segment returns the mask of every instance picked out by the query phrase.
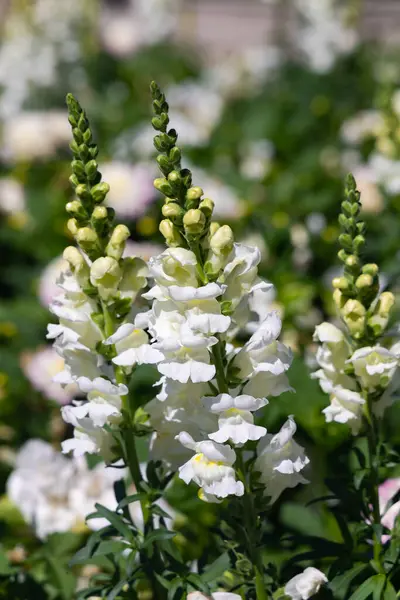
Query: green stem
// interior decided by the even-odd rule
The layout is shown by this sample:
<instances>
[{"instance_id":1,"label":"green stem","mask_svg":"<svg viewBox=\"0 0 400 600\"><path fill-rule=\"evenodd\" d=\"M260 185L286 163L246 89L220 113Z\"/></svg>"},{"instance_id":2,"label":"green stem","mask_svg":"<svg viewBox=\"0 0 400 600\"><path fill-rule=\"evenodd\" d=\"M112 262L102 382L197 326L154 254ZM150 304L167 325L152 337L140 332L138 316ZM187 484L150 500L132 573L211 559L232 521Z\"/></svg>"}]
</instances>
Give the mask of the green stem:
<instances>
[{"instance_id":1,"label":"green stem","mask_svg":"<svg viewBox=\"0 0 400 600\"><path fill-rule=\"evenodd\" d=\"M220 340L219 342L212 347L212 351L214 363L216 368L216 377L219 390L220 393L228 393L229 389L226 380L225 371L223 362L222 349L222 344Z\"/></svg>"},{"instance_id":2,"label":"green stem","mask_svg":"<svg viewBox=\"0 0 400 600\"><path fill-rule=\"evenodd\" d=\"M257 600L268 600L268 596L264 584L263 572L262 555L257 549L258 543L257 520L255 512L252 493L247 480L245 464L243 459L242 450L238 448L237 453L237 460L236 462L238 475L243 483L245 492L242 498L243 502L244 519L246 532L247 551L248 557L251 561L253 565L255 574L255 583Z\"/></svg>"},{"instance_id":3,"label":"green stem","mask_svg":"<svg viewBox=\"0 0 400 600\"><path fill-rule=\"evenodd\" d=\"M365 407L367 426L367 435L369 462L370 474L370 489L373 523L378 526L381 524L381 520L379 500L379 476L377 460L377 439L375 425L372 408L372 398L368 395ZM380 564L381 546L381 540L379 532L374 530L373 540L374 560Z\"/></svg>"}]
</instances>

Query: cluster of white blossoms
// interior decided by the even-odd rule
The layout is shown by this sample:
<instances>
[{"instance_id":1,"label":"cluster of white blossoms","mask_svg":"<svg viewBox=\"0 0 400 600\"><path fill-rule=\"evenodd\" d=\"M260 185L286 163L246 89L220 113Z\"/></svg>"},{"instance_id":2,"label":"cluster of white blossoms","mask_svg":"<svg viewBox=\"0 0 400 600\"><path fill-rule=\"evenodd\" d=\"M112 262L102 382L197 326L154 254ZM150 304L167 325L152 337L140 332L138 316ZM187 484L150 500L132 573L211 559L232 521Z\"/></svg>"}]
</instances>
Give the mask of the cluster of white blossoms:
<instances>
[{"instance_id":1,"label":"cluster of white blossoms","mask_svg":"<svg viewBox=\"0 0 400 600\"><path fill-rule=\"evenodd\" d=\"M58 452L49 444L41 440L32 439L24 444L17 455L15 467L7 482L7 493L11 501L17 506L27 523L33 526L38 537L42 539L53 533L84 527L85 519L89 513L93 512L97 501L113 511L117 504L113 490L113 483L123 475L120 469L106 468L104 463L100 463L92 470L88 469L85 459L68 459ZM104 519L91 519L87 523L91 529L98 529L104 526Z\"/></svg>"},{"instance_id":2,"label":"cluster of white blossoms","mask_svg":"<svg viewBox=\"0 0 400 600\"><path fill-rule=\"evenodd\" d=\"M151 446L153 457L166 461L173 467L178 467L180 476L186 483L193 481L200 487L199 495L203 500L215 502L230 495L243 495L244 488L235 471L236 454L234 447L240 448L249 441L260 441L257 463L267 493L274 501L284 489L306 481L300 473L308 462L301 447L292 440L296 427L292 417L277 436L267 435L267 429L254 423L254 414L268 404L267 396L276 396L291 389L286 374L292 359L290 350L277 340L282 325L276 312L272 312L256 325L254 334L242 348L234 347L231 342L236 333L251 320L251 297L254 292L264 292L267 300L271 286L258 278L259 251L255 248L233 243L230 227L222 226L211 232L206 266L209 282L202 281L197 258L193 251L182 248L170 248L149 261L149 273L154 285L143 297L153 300L151 310L137 315L135 325L148 331L151 337L152 359L161 375L161 391L146 407L154 433ZM124 350L112 361L123 368L130 368L137 357L132 350ZM221 383L221 364L218 359L221 352L224 356L223 362L228 368Z\"/></svg>"},{"instance_id":3,"label":"cluster of white blossoms","mask_svg":"<svg viewBox=\"0 0 400 600\"><path fill-rule=\"evenodd\" d=\"M316 358L320 368L312 376L318 379L323 392L330 394L330 405L323 410L327 422L348 423L354 435L359 432L366 402L366 395L373 394L375 400L373 406L375 416L381 416L385 408L392 403L394 393L399 384L400 342L395 342L387 348L380 344L355 348L351 345L351 340L335 325L328 323L323 323L316 328L314 339L322 344L318 348ZM386 312L386 302L393 304L392 295L388 292L383 292L380 297L380 308ZM359 309L360 305L356 300L347 300L353 308ZM356 319L359 315L352 314L351 318Z\"/></svg>"},{"instance_id":4,"label":"cluster of white blossoms","mask_svg":"<svg viewBox=\"0 0 400 600\"><path fill-rule=\"evenodd\" d=\"M128 393L127 385L116 383L114 370L107 357L107 350L113 343L118 351L130 351L137 353L131 364L143 362L142 358L146 356L146 362L152 362L145 350L150 349L146 333L127 323L122 325L112 336L106 336L103 329L95 322L99 304L89 293L97 291L105 305L116 301L132 303L138 293L146 284L147 267L139 258L122 258L127 228L120 226L115 229L108 248L109 256L102 257L92 262L74 247L66 248L64 259L69 262L71 269L61 274L58 283L62 293L54 298L49 309L60 319L58 324L48 326L48 339L55 339L54 347L64 361L64 370L55 376L54 381L64 386L75 384L81 396L86 396L86 400L75 400L73 405L63 406L62 413L64 420L74 426L74 438L63 442L64 452L72 451L76 457L86 453L100 453L107 462L113 459L113 438L110 428L117 427L121 420L122 397ZM98 352L100 344L103 354Z\"/></svg>"}]
</instances>

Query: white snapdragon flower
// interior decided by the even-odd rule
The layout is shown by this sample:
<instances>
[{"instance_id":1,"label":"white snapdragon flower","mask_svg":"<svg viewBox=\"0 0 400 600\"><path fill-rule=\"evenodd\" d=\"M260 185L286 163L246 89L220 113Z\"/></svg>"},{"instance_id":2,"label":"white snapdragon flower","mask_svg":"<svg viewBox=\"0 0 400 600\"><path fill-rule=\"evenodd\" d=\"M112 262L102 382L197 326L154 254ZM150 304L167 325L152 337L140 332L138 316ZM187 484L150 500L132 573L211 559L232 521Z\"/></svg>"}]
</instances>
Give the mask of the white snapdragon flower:
<instances>
[{"instance_id":1,"label":"white snapdragon flower","mask_svg":"<svg viewBox=\"0 0 400 600\"><path fill-rule=\"evenodd\" d=\"M220 498L225 498L230 495L242 496L244 493L244 487L242 481L236 481L235 471L232 466L236 459L236 453L228 446L222 445L209 440L205 441L195 442L191 436L186 432L181 432L178 436L178 440L186 447L194 451L195 455L187 462L179 468L179 476L184 482L188 484L193 481L207 494Z\"/></svg>"},{"instance_id":2,"label":"white snapdragon flower","mask_svg":"<svg viewBox=\"0 0 400 600\"><path fill-rule=\"evenodd\" d=\"M327 577L320 571L313 567L307 567L302 573L289 580L284 589L285 594L293 600L307 600L318 592L323 584L327 583L328 581Z\"/></svg>"},{"instance_id":3,"label":"white snapdragon flower","mask_svg":"<svg viewBox=\"0 0 400 600\"><path fill-rule=\"evenodd\" d=\"M136 364L155 364L163 359L163 355L157 350L150 346L148 337L143 329L136 328L134 324L126 323L118 328L115 333L103 342L106 345L115 345L117 356L112 361L117 365L125 367L132 367Z\"/></svg>"},{"instance_id":4,"label":"white snapdragon flower","mask_svg":"<svg viewBox=\"0 0 400 600\"><path fill-rule=\"evenodd\" d=\"M261 473L260 480L266 487L265 494L271 497L271 503L275 502L282 492L287 488L292 488L296 486L300 483L309 483L300 472L309 464L309 458L305 455L304 450L293 438L296 430L296 425L292 416L290 417L276 435L267 434L260 442L257 449L258 456L255 462L254 469Z\"/></svg>"},{"instance_id":5,"label":"white snapdragon flower","mask_svg":"<svg viewBox=\"0 0 400 600\"><path fill-rule=\"evenodd\" d=\"M358 392L349 390L338 386L331 389L330 405L321 411L324 413L327 422L348 423L350 426L354 435L358 433L361 425L363 406L365 404L365 400Z\"/></svg>"},{"instance_id":6,"label":"white snapdragon flower","mask_svg":"<svg viewBox=\"0 0 400 600\"><path fill-rule=\"evenodd\" d=\"M151 454L154 460L162 460L174 467L182 465L190 456L190 451L181 444L175 437L182 431L187 431L194 438L201 437L205 434L214 431L217 425L217 417L210 412L206 410L201 399L208 390L208 385L203 383L195 384L190 382L183 384L175 380L169 379L164 376L159 383L163 386L155 398L146 405L145 409L149 416L150 423L155 432L151 441Z\"/></svg>"},{"instance_id":7,"label":"white snapdragon flower","mask_svg":"<svg viewBox=\"0 0 400 600\"><path fill-rule=\"evenodd\" d=\"M399 364L399 358L396 354L381 346L377 345L373 347L369 346L356 350L347 362L353 365L355 374L359 379L363 388L372 392L379 388L386 388L393 376Z\"/></svg>"},{"instance_id":8,"label":"white snapdragon flower","mask_svg":"<svg viewBox=\"0 0 400 600\"><path fill-rule=\"evenodd\" d=\"M209 434L209 438L218 443L223 443L229 440L235 444L243 444L250 440L258 440L267 433L266 428L254 424L254 418L252 412L256 411L267 404L267 400L263 398L256 398L246 395L241 395L233 397L225 393L215 397L207 397L203 398L204 405L209 409L211 413L219 415L218 422L219 431Z\"/></svg>"},{"instance_id":9,"label":"white snapdragon flower","mask_svg":"<svg viewBox=\"0 0 400 600\"><path fill-rule=\"evenodd\" d=\"M316 360L321 369L312 374L312 378L318 379L321 389L326 393L331 393L335 386L345 387L349 389L355 389L355 382L344 371L348 359L351 353L351 348L342 331L332 324L326 322L316 327L313 340L322 342L317 351Z\"/></svg>"},{"instance_id":10,"label":"white snapdragon flower","mask_svg":"<svg viewBox=\"0 0 400 600\"><path fill-rule=\"evenodd\" d=\"M7 481L7 492L12 502L16 504L26 521L33 526L38 537L42 539L53 533L67 531L84 524L86 516L94 510L95 504L99 502L111 510L115 510L116 502L113 490L113 483L122 476L121 469L105 468L105 464L98 464L93 470L89 470L84 459L70 460L58 452L49 444L41 440L32 439L25 443L18 453L14 470ZM88 520L88 526L94 530L105 525L101 519Z\"/></svg>"},{"instance_id":11,"label":"white snapdragon flower","mask_svg":"<svg viewBox=\"0 0 400 600\"><path fill-rule=\"evenodd\" d=\"M150 275L155 281L158 286L169 287L173 285L178 286L189 286L198 287L197 268L197 260L195 255L192 251L181 248L168 248L160 256L152 257L149 261L149 269Z\"/></svg>"},{"instance_id":12,"label":"white snapdragon flower","mask_svg":"<svg viewBox=\"0 0 400 600\"><path fill-rule=\"evenodd\" d=\"M235 243L232 252L220 278L219 281L227 286L223 296L223 300L231 302L233 309L237 307L242 299L250 294L257 284L263 284L258 276L258 265L261 259L261 254L258 248Z\"/></svg>"},{"instance_id":13,"label":"white snapdragon flower","mask_svg":"<svg viewBox=\"0 0 400 600\"><path fill-rule=\"evenodd\" d=\"M236 355L233 360L232 365L238 369L238 376L244 380L248 380L244 388L244 392L257 397L276 396L286 391L292 391L285 372L289 369L292 359L292 351L277 340L281 329L281 321L279 315L274 311L269 313L250 339Z\"/></svg>"}]
</instances>

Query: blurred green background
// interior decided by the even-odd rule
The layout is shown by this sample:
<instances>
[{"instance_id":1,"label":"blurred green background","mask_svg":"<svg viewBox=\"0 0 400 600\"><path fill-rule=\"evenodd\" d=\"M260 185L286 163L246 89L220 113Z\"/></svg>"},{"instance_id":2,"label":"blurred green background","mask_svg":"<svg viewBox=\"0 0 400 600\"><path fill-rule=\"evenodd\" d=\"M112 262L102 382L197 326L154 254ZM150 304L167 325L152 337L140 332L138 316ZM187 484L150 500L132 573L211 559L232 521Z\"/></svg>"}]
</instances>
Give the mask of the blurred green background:
<instances>
[{"instance_id":1,"label":"blurred green background","mask_svg":"<svg viewBox=\"0 0 400 600\"><path fill-rule=\"evenodd\" d=\"M154 162L150 121L149 82L155 78L164 89L171 108L171 125L177 128L187 167L193 168L194 180L216 204L216 219L231 224L237 239L259 246L263 257L260 273L277 287L269 307L279 308L284 322L283 339L296 353L290 381L297 392L272 400L267 411L268 428L276 429L288 414L295 414L302 442L308 447L313 463L313 486L288 494L277 509L277 521L298 529L299 520L292 501L295 494L306 497L322 492L332 454L349 437L346 428L325 424L320 412L328 400L308 376L313 362L312 331L325 318L333 317L330 281L337 271L337 219L345 173L352 169L362 193L363 215L368 225L367 259L380 265L385 286L398 292L400 221L400 72L396 42L400 29L400 13L391 2L315 0L236 1L120 0L56 0L0 2L0 485L3 492L19 446L30 437L42 437L57 446L68 435L59 415L59 406L73 398L70 390L63 391L50 380L63 366L45 339L49 302L56 293L55 281L62 264L60 256L69 242L64 205L72 197L69 182L69 129L64 102L66 92L72 91L86 108L100 147L100 167L111 188L109 202L132 233L129 252L146 258L160 251L162 239L158 232L161 202L151 184L157 172ZM135 383L136 392L151 398L154 371L143 369ZM388 434L399 443L400 408L393 407L386 422ZM313 526L331 531L322 513L312 513ZM3 514L12 548L16 538L6 509Z\"/></svg>"}]
</instances>

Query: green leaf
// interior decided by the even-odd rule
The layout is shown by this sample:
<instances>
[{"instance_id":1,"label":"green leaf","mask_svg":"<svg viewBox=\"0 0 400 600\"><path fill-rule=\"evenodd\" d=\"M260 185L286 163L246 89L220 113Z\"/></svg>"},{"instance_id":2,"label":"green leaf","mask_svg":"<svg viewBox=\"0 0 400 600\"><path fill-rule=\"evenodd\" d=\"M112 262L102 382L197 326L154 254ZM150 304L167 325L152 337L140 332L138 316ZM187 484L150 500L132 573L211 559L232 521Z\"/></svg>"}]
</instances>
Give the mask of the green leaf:
<instances>
[{"instance_id":1,"label":"green leaf","mask_svg":"<svg viewBox=\"0 0 400 600\"><path fill-rule=\"evenodd\" d=\"M182 579L178 577L175 577L170 583L168 591L168 600L174 600L175 596L175 595L181 588L183 589L182 583Z\"/></svg>"},{"instance_id":2,"label":"green leaf","mask_svg":"<svg viewBox=\"0 0 400 600\"><path fill-rule=\"evenodd\" d=\"M115 600L119 594L119 593L127 583L127 580L124 579L116 584L113 589L109 592L107 596L106 595L107 600Z\"/></svg>"},{"instance_id":3,"label":"green leaf","mask_svg":"<svg viewBox=\"0 0 400 600\"><path fill-rule=\"evenodd\" d=\"M383 590L385 586L386 580L386 576L381 573L374 576L373 579L375 579L375 587L373 593L373 600L379 600L381 599Z\"/></svg>"},{"instance_id":4,"label":"green leaf","mask_svg":"<svg viewBox=\"0 0 400 600\"><path fill-rule=\"evenodd\" d=\"M129 547L124 543L120 541L106 540L108 541L102 541L98 546L94 552L92 556L98 556L111 554L115 556L116 555L121 553Z\"/></svg>"},{"instance_id":5,"label":"green leaf","mask_svg":"<svg viewBox=\"0 0 400 600\"><path fill-rule=\"evenodd\" d=\"M231 563L229 555L226 551L225 553L218 557L214 562L207 566L203 573L201 575L203 582L208 583L213 582L223 575L222 574L231 567Z\"/></svg>"},{"instance_id":6,"label":"green leaf","mask_svg":"<svg viewBox=\"0 0 400 600\"><path fill-rule=\"evenodd\" d=\"M337 598L342 598L346 597L349 588L352 581L366 569L369 566L365 564L357 565L343 574L336 577L330 582L329 586L332 591Z\"/></svg>"},{"instance_id":7,"label":"green leaf","mask_svg":"<svg viewBox=\"0 0 400 600\"><path fill-rule=\"evenodd\" d=\"M377 585L376 580L376 574L363 582L354 593L350 596L349 600L364 600L373 594L375 589Z\"/></svg>"},{"instance_id":8,"label":"green leaf","mask_svg":"<svg viewBox=\"0 0 400 600\"><path fill-rule=\"evenodd\" d=\"M172 532L165 529L158 529L160 530L153 531L147 536L142 546L142 548L144 548L150 546L156 542L166 540L173 538L176 534L175 532Z\"/></svg>"},{"instance_id":9,"label":"green leaf","mask_svg":"<svg viewBox=\"0 0 400 600\"><path fill-rule=\"evenodd\" d=\"M99 504L96 504L95 507L101 517L105 518L125 539L132 541L134 537L132 531L128 525L124 521L123 516L116 513Z\"/></svg>"},{"instance_id":10,"label":"green leaf","mask_svg":"<svg viewBox=\"0 0 400 600\"><path fill-rule=\"evenodd\" d=\"M53 558L53 556L46 555L46 560L49 566L49 572L50 578L59 592L60 596L63 600L70 600L76 585L75 579L73 575L69 572L62 566L57 558Z\"/></svg>"},{"instance_id":11,"label":"green leaf","mask_svg":"<svg viewBox=\"0 0 400 600\"><path fill-rule=\"evenodd\" d=\"M137 493L126 497L122 500L119 503L117 509L120 509L130 504L139 501L148 499L147 498L147 494L145 493Z\"/></svg>"},{"instance_id":12,"label":"green leaf","mask_svg":"<svg viewBox=\"0 0 400 600\"><path fill-rule=\"evenodd\" d=\"M388 581L386 585L385 592L384 590L383 600L397 600L397 595L395 589L392 584L392 583Z\"/></svg>"}]
</instances>

